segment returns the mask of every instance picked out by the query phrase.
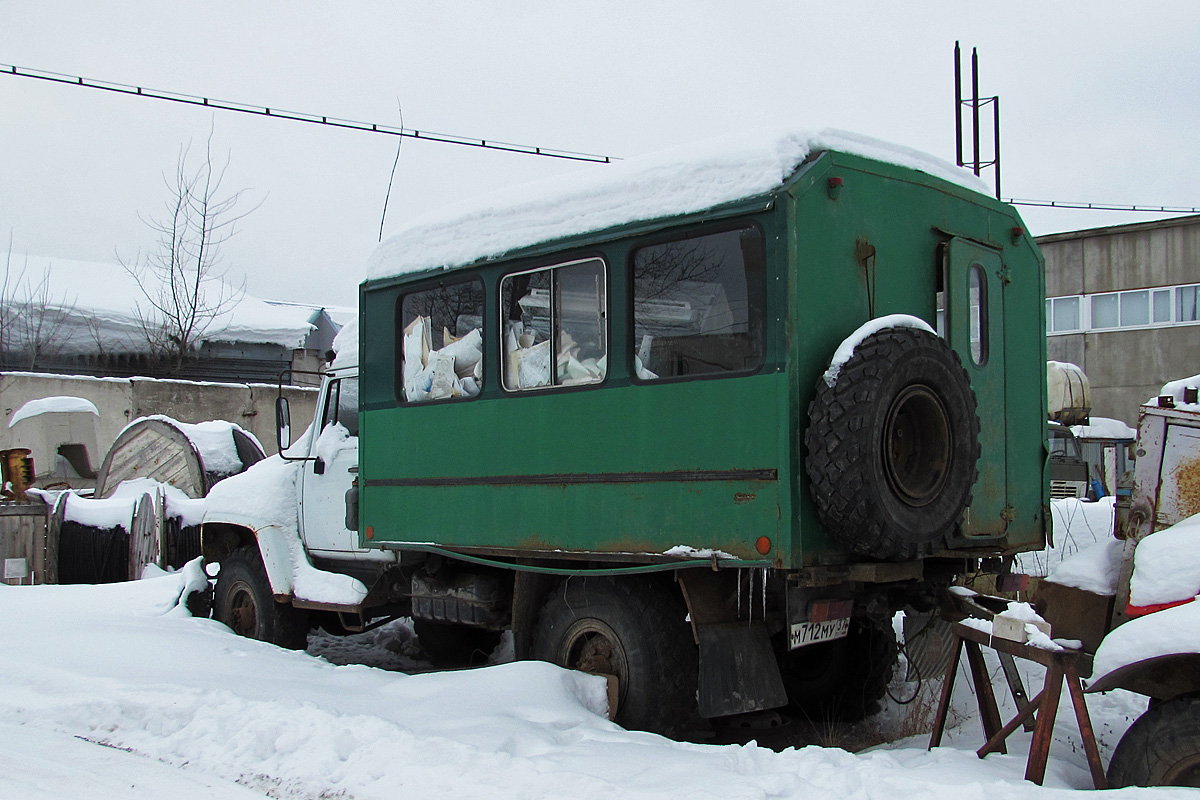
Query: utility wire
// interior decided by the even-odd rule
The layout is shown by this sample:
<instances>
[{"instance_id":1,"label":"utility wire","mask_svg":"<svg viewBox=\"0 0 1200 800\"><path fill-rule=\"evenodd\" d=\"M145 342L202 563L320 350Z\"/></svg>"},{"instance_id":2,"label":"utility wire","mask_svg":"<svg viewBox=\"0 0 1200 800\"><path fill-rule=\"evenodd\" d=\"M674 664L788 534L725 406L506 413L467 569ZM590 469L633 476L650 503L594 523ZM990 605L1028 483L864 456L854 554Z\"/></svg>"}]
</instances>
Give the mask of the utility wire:
<instances>
[{"instance_id":1,"label":"utility wire","mask_svg":"<svg viewBox=\"0 0 1200 800\"><path fill-rule=\"evenodd\" d=\"M10 75L186 104L335 127L409 138L569 160L599 163L610 163L619 159L609 156L432 132L351 120L324 115L312 114L142 87L57 73L5 64L0 64L0 72Z\"/></svg>"},{"instance_id":2,"label":"utility wire","mask_svg":"<svg viewBox=\"0 0 1200 800\"><path fill-rule=\"evenodd\" d=\"M426 131L392 126L242 103L76 76L0 63L0 73L130 95L287 120L408 138L561 159L597 163L611 163L621 160L617 157ZM1008 198L1003 201L1012 205L1085 210L1191 214L1200 212L1200 208L1076 202Z\"/></svg>"},{"instance_id":3,"label":"utility wire","mask_svg":"<svg viewBox=\"0 0 1200 800\"><path fill-rule=\"evenodd\" d=\"M1070 209L1093 210L1146 212L1167 213L1200 213L1200 208L1190 207L1155 206L1139 205L1071 202L1008 198L1003 201L1012 205Z\"/></svg>"}]
</instances>

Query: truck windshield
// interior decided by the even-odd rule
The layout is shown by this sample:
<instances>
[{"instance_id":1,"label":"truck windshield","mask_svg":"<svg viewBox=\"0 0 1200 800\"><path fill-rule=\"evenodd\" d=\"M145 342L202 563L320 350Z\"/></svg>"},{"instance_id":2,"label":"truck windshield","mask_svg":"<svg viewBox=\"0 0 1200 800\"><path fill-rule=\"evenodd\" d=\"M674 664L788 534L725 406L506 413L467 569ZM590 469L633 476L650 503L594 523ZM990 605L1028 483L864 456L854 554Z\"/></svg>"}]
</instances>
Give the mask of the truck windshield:
<instances>
[{"instance_id":1,"label":"truck windshield","mask_svg":"<svg viewBox=\"0 0 1200 800\"><path fill-rule=\"evenodd\" d=\"M1064 429L1050 428L1050 455L1055 456L1061 456L1078 459L1082 458L1080 446L1078 441L1071 432Z\"/></svg>"}]
</instances>

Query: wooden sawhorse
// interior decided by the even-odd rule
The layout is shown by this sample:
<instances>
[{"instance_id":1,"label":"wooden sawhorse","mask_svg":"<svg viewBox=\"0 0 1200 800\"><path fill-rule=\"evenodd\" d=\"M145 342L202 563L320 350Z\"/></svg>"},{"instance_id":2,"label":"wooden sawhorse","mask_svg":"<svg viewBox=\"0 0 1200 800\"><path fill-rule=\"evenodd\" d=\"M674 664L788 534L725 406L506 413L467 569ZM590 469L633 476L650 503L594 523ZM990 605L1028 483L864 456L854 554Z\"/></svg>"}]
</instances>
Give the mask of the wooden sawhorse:
<instances>
[{"instance_id":1,"label":"wooden sawhorse","mask_svg":"<svg viewBox=\"0 0 1200 800\"><path fill-rule=\"evenodd\" d=\"M951 622L955 638L954 655L947 669L929 746L930 750L941 743L959 660L965 643L971 676L975 686L986 742L977 752L980 759L993 752L1006 753L1005 740L1036 711L1036 720L1024 778L1041 786L1044 778L1062 684L1065 679L1073 705L1095 789L1108 788L1085 702L1079 672L1079 661L1087 656L1079 651L1042 649L996 637L958 622ZM1042 664L1047 670L1042 691L1025 705L1011 721L1002 725L992 685L983 660L981 645L1012 656Z\"/></svg>"}]
</instances>

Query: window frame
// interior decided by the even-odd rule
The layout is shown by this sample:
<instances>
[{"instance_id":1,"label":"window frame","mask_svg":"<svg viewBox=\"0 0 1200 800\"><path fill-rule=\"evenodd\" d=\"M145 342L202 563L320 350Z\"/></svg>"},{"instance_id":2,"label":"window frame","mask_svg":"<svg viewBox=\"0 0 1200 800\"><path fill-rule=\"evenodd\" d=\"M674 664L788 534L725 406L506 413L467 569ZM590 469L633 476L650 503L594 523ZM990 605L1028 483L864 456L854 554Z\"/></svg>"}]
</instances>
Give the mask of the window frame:
<instances>
[{"instance_id":1,"label":"window frame","mask_svg":"<svg viewBox=\"0 0 1200 800\"><path fill-rule=\"evenodd\" d=\"M486 331L488 326L487 307L488 284L478 272L465 272L403 286L396 297L394 315L396 320L395 341L395 396L400 407L416 407L433 406L448 403L470 402L478 399L484 395L488 379L488 364L486 358ZM483 338L481 343L482 359L482 377L477 394L417 401L410 400L405 396L404 375L404 323L403 311L405 298L418 294L470 282L478 284L481 297L479 309L481 318L480 331Z\"/></svg>"},{"instance_id":2,"label":"window frame","mask_svg":"<svg viewBox=\"0 0 1200 800\"><path fill-rule=\"evenodd\" d=\"M630 244L626 259L626 318L625 322L626 344L625 362L631 384L639 386L651 386L703 380L721 380L758 374L768 365L769 333L769 293L767 289L770 260L766 232L762 224L754 219L740 218L681 231L675 230L638 240ZM634 357L636 353L636 289L634 271L636 254L644 248L741 230L752 230L758 235L762 248L763 258L757 297L752 296L753 289L747 269L747 327L753 331L751 314L756 310L760 314L758 362L751 367L738 370L718 371L644 379L638 376Z\"/></svg>"},{"instance_id":3,"label":"window frame","mask_svg":"<svg viewBox=\"0 0 1200 800\"><path fill-rule=\"evenodd\" d=\"M574 257L562 261L558 260L506 271L498 276L495 283L496 331L496 346L499 357L499 377L497 381L500 391L507 396L523 396L570 391L584 391L604 386L608 383L612 372L612 334L611 316L612 272L607 256L599 251ZM603 315L606 369L600 380L586 383L570 384L557 383L556 357L551 356L550 384L525 388L507 386L507 354L505 350L505 326L504 289L506 280L516 277L541 272L549 272L590 262L599 262L602 271L604 294L602 311ZM557 282L551 274L548 311L550 328L550 351L554 353L562 318L555 316Z\"/></svg>"},{"instance_id":4,"label":"window frame","mask_svg":"<svg viewBox=\"0 0 1200 800\"><path fill-rule=\"evenodd\" d=\"M1161 286L1142 287L1115 291L1046 297L1046 335L1051 336L1084 333L1104 333L1125 330L1140 330L1200 325L1200 312L1195 319L1182 319L1184 294L1190 290L1195 292L1200 300L1200 284L1189 283ZM1055 329L1053 312L1055 304L1073 300L1079 301L1079 327ZM1139 294L1146 294L1146 308L1149 318L1147 322L1122 322L1122 306L1133 301L1125 298ZM1113 303L1116 319L1113 325L1097 325L1093 306L1098 300ZM1169 300L1169 319L1158 318L1159 298L1165 295Z\"/></svg>"}]
</instances>

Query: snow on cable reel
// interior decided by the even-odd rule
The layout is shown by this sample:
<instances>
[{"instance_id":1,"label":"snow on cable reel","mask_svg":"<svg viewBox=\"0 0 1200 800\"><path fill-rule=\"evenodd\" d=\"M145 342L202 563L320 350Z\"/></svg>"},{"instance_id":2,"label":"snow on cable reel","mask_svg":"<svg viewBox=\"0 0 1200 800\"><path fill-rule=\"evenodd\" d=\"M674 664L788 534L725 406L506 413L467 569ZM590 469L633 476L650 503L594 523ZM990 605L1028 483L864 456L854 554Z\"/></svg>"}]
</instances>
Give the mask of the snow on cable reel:
<instances>
[{"instance_id":1,"label":"snow on cable reel","mask_svg":"<svg viewBox=\"0 0 1200 800\"><path fill-rule=\"evenodd\" d=\"M980 426L969 378L957 354L921 320L897 316L871 321L840 346L829 370L818 380L805 436L811 493L823 525L842 545L858 555L883 560L906 560L926 555L954 532L971 500L971 490L977 478Z\"/></svg>"}]
</instances>

